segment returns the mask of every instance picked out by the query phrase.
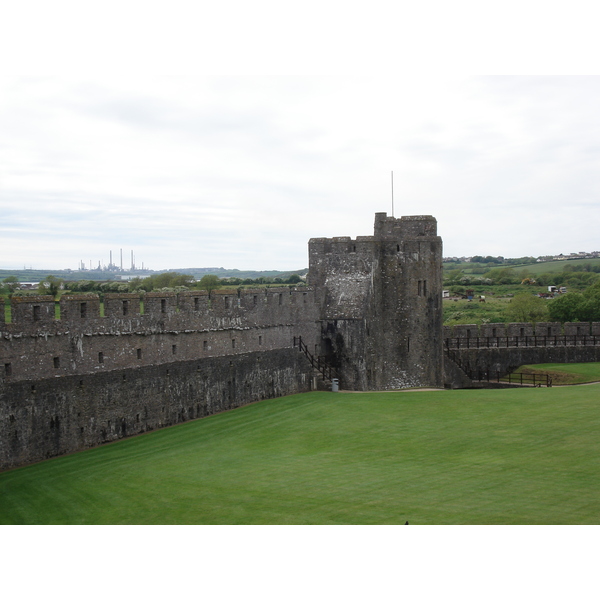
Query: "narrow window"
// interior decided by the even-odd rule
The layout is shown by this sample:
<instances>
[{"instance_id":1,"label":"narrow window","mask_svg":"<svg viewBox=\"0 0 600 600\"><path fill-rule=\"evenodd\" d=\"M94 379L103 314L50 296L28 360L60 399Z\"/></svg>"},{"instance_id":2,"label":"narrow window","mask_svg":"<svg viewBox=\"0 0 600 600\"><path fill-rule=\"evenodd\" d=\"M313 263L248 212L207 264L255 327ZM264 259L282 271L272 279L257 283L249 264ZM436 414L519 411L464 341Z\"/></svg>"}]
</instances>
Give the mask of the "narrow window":
<instances>
[{"instance_id":1,"label":"narrow window","mask_svg":"<svg viewBox=\"0 0 600 600\"><path fill-rule=\"evenodd\" d=\"M39 305L34 305L33 308L33 320L35 321L39 321L41 317L41 306Z\"/></svg>"},{"instance_id":2,"label":"narrow window","mask_svg":"<svg viewBox=\"0 0 600 600\"><path fill-rule=\"evenodd\" d=\"M496 328L493 328L492 331L492 337L497 337L497 333L495 332L497 332Z\"/></svg>"},{"instance_id":3,"label":"narrow window","mask_svg":"<svg viewBox=\"0 0 600 600\"><path fill-rule=\"evenodd\" d=\"M36 392L36 387L37 386L33 385L31 387L31 392L34 393Z\"/></svg>"},{"instance_id":4,"label":"narrow window","mask_svg":"<svg viewBox=\"0 0 600 600\"><path fill-rule=\"evenodd\" d=\"M166 299L161 299L161 313L166 313Z\"/></svg>"},{"instance_id":5,"label":"narrow window","mask_svg":"<svg viewBox=\"0 0 600 600\"><path fill-rule=\"evenodd\" d=\"M410 337L408 337L407 340L407 353L410 352Z\"/></svg>"},{"instance_id":6,"label":"narrow window","mask_svg":"<svg viewBox=\"0 0 600 600\"><path fill-rule=\"evenodd\" d=\"M172 345L172 353L174 356L177 352L177 345L173 344L175 345Z\"/></svg>"},{"instance_id":7,"label":"narrow window","mask_svg":"<svg viewBox=\"0 0 600 600\"><path fill-rule=\"evenodd\" d=\"M141 359L142 357L142 350L143 349L139 348L137 350L137 359Z\"/></svg>"},{"instance_id":8,"label":"narrow window","mask_svg":"<svg viewBox=\"0 0 600 600\"><path fill-rule=\"evenodd\" d=\"M552 334L552 329L553 328L549 327L547 329L547 336L551 336Z\"/></svg>"},{"instance_id":9,"label":"narrow window","mask_svg":"<svg viewBox=\"0 0 600 600\"><path fill-rule=\"evenodd\" d=\"M262 335L260 335L258 339L259 345L260 346L262 346L263 340Z\"/></svg>"},{"instance_id":10,"label":"narrow window","mask_svg":"<svg viewBox=\"0 0 600 600\"><path fill-rule=\"evenodd\" d=\"M205 341L203 343L203 350L206 351L208 350L208 343L209 342Z\"/></svg>"},{"instance_id":11,"label":"narrow window","mask_svg":"<svg viewBox=\"0 0 600 600\"><path fill-rule=\"evenodd\" d=\"M520 328L520 335L522 338L525 334L525 332L524 328Z\"/></svg>"},{"instance_id":12,"label":"narrow window","mask_svg":"<svg viewBox=\"0 0 600 600\"><path fill-rule=\"evenodd\" d=\"M128 313L128 301L124 299L122 308L123 316L126 316Z\"/></svg>"},{"instance_id":13,"label":"narrow window","mask_svg":"<svg viewBox=\"0 0 600 600\"><path fill-rule=\"evenodd\" d=\"M87 303L83 302L85 303L80 303L80 317L82 318L86 318L87 316Z\"/></svg>"},{"instance_id":14,"label":"narrow window","mask_svg":"<svg viewBox=\"0 0 600 600\"><path fill-rule=\"evenodd\" d=\"M194 299L194 310L197 311L199 310L199 299L200 298L196 297Z\"/></svg>"},{"instance_id":15,"label":"narrow window","mask_svg":"<svg viewBox=\"0 0 600 600\"><path fill-rule=\"evenodd\" d=\"M10 363L5 363L5 375L7 376L11 376L12 374L12 364Z\"/></svg>"},{"instance_id":16,"label":"narrow window","mask_svg":"<svg viewBox=\"0 0 600 600\"><path fill-rule=\"evenodd\" d=\"M401 246L397 245L397 252L400 252L400 247Z\"/></svg>"},{"instance_id":17,"label":"narrow window","mask_svg":"<svg viewBox=\"0 0 600 600\"><path fill-rule=\"evenodd\" d=\"M278 304L281 305L282 305L282 294L279 294L278 300Z\"/></svg>"},{"instance_id":18,"label":"narrow window","mask_svg":"<svg viewBox=\"0 0 600 600\"><path fill-rule=\"evenodd\" d=\"M55 357L54 356L53 361L54 368L59 368L60 366L60 357Z\"/></svg>"},{"instance_id":19,"label":"narrow window","mask_svg":"<svg viewBox=\"0 0 600 600\"><path fill-rule=\"evenodd\" d=\"M467 336L466 334L467 339L468 338L472 337L471 336L471 331L472 330L468 329L466 331Z\"/></svg>"},{"instance_id":20,"label":"narrow window","mask_svg":"<svg viewBox=\"0 0 600 600\"><path fill-rule=\"evenodd\" d=\"M580 335L581 333L581 327L577 327L577 335Z\"/></svg>"},{"instance_id":21,"label":"narrow window","mask_svg":"<svg viewBox=\"0 0 600 600\"><path fill-rule=\"evenodd\" d=\"M232 344L232 349L235 349L236 345L236 340L234 339L231 340Z\"/></svg>"},{"instance_id":22,"label":"narrow window","mask_svg":"<svg viewBox=\"0 0 600 600\"><path fill-rule=\"evenodd\" d=\"M255 294L253 297L253 303L256 307L258 300L258 298Z\"/></svg>"},{"instance_id":23,"label":"narrow window","mask_svg":"<svg viewBox=\"0 0 600 600\"><path fill-rule=\"evenodd\" d=\"M98 355L98 362L101 364L105 363L104 362L104 357L103 352L99 352Z\"/></svg>"},{"instance_id":24,"label":"narrow window","mask_svg":"<svg viewBox=\"0 0 600 600\"><path fill-rule=\"evenodd\" d=\"M303 294L303 303L307 303L307 294L305 291Z\"/></svg>"},{"instance_id":25,"label":"narrow window","mask_svg":"<svg viewBox=\"0 0 600 600\"><path fill-rule=\"evenodd\" d=\"M225 301L225 308L230 308L230 298L227 296L226 295L224 299Z\"/></svg>"},{"instance_id":26,"label":"narrow window","mask_svg":"<svg viewBox=\"0 0 600 600\"><path fill-rule=\"evenodd\" d=\"M418 282L418 296L421 296L422 294L422 282L420 279Z\"/></svg>"}]
</instances>

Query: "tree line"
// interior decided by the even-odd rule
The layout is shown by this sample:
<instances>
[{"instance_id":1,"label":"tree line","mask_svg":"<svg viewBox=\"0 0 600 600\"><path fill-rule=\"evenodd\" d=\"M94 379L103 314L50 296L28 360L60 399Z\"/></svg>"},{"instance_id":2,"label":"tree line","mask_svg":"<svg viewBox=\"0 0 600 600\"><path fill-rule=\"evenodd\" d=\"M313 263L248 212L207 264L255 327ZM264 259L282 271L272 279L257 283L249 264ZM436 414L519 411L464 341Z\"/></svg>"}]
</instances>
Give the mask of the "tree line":
<instances>
[{"instance_id":1,"label":"tree line","mask_svg":"<svg viewBox=\"0 0 600 600\"><path fill-rule=\"evenodd\" d=\"M135 278L127 282L123 281L107 281L103 282L90 280L66 281L51 275L41 281L35 293L56 296L62 293L119 293L165 291L181 291L193 289L201 289L209 291L226 286L234 286L291 285L295 286L302 283L301 277L295 273L286 278L274 277L261 277L254 279L229 278L221 279L215 275L205 275L198 282L193 276L176 272L166 272L143 278ZM19 282L16 276L9 276L3 280L0 286L0 293L10 296L15 294L22 295L32 293L21 289Z\"/></svg>"}]
</instances>

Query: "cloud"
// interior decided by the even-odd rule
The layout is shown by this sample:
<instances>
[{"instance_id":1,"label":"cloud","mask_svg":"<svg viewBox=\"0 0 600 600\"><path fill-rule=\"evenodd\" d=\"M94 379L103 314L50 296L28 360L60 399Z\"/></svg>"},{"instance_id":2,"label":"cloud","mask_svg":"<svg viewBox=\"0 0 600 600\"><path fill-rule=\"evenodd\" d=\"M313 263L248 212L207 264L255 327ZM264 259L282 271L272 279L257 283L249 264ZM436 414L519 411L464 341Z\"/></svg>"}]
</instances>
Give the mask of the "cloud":
<instances>
[{"instance_id":1,"label":"cloud","mask_svg":"<svg viewBox=\"0 0 600 600\"><path fill-rule=\"evenodd\" d=\"M596 167L600 145L596 110L600 81L599 77L389 77L334 76L328 77L203 77L160 79L140 85L40 78L13 80L0 101L0 211L0 267L18 266L24 262L56 268L91 257L95 263L111 249L134 246L152 269L210 265L237 268L300 268L307 265L306 243L310 237L371 234L374 211L391 211L390 171L394 169L396 214L432 214L438 218L447 254L543 254L594 249L598 190Z\"/></svg>"}]
</instances>

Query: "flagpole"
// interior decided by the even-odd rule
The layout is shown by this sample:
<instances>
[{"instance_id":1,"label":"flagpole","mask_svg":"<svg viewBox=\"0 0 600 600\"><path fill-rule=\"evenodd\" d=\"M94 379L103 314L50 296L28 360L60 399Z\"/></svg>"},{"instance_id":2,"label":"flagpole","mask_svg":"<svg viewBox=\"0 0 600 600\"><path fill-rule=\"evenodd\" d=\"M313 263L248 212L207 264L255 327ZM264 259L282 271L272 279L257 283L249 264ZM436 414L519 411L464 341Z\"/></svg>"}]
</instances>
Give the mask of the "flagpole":
<instances>
[{"instance_id":1,"label":"flagpole","mask_svg":"<svg viewBox=\"0 0 600 600\"><path fill-rule=\"evenodd\" d=\"M393 171L391 171L391 188L392 206L392 217L394 217L394 204L393 185Z\"/></svg>"}]
</instances>

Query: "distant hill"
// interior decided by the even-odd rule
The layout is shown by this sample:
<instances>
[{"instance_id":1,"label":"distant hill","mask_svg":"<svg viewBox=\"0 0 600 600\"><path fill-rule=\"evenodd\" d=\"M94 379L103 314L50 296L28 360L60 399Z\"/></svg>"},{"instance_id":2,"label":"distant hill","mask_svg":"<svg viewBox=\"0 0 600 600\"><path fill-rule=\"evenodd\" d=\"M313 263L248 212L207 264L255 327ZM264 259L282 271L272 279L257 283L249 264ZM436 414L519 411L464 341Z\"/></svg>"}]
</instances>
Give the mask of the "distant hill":
<instances>
[{"instance_id":1,"label":"distant hill","mask_svg":"<svg viewBox=\"0 0 600 600\"><path fill-rule=\"evenodd\" d=\"M594 266L600 266L600 258L591 258L573 259L569 259L540 262L514 264L498 263L500 264L465 262L458 263L452 262L448 262L444 263L443 267L445 271L450 271L456 269L461 269L464 273L471 274L482 274L492 269L509 269L517 271L521 271L525 269L533 275L538 275L544 273L561 273L566 265L570 265L575 268L587 265Z\"/></svg>"},{"instance_id":2,"label":"distant hill","mask_svg":"<svg viewBox=\"0 0 600 600\"><path fill-rule=\"evenodd\" d=\"M166 272L176 272L184 274L193 275L195 279L199 279L208 274L214 274L221 278L237 277L243 279L249 278L254 279L261 277L276 277L287 278L293 274L304 275L308 272L308 268L291 271L243 271L235 269L216 268L200 268L168 269L156 271L149 270L132 272L128 271L122 273L107 271L51 270L33 270L29 269L21 270L0 270L0 283L5 277L16 276L20 282L35 282L40 281L51 275L69 281L85 280L98 281L109 281L116 280L118 275L135 276L141 277Z\"/></svg>"},{"instance_id":3,"label":"distant hill","mask_svg":"<svg viewBox=\"0 0 600 600\"><path fill-rule=\"evenodd\" d=\"M23 282L34 281L39 281L44 279L50 275L69 281L82 280L105 281L115 279L115 273L110 272L94 271L62 270L34 270L30 269L20 270L10 270L2 269L0 272L0 281L9 276L16 276L18 280Z\"/></svg>"},{"instance_id":4,"label":"distant hill","mask_svg":"<svg viewBox=\"0 0 600 600\"><path fill-rule=\"evenodd\" d=\"M556 273L561 272L566 265L570 265L575 267L587 265L594 266L600 266L600 258L591 258L587 259L571 259L555 261L551 261L532 264L508 267L517 270L521 270L525 269L533 275L552 272ZM504 267L504 265L497 265L500 267Z\"/></svg>"}]
</instances>

